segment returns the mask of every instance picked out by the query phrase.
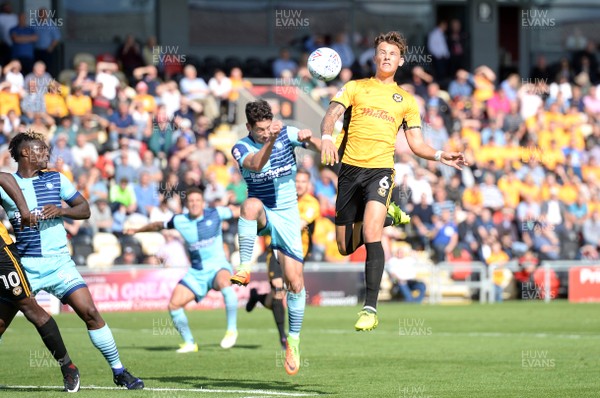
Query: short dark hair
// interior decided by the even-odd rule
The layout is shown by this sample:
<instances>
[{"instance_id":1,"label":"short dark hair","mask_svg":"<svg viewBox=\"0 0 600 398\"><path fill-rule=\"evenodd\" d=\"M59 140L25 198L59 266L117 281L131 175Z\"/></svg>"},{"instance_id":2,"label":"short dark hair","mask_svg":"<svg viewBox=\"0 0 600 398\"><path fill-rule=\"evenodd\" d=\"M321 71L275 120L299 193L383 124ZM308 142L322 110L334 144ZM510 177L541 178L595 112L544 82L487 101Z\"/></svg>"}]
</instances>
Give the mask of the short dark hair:
<instances>
[{"instance_id":1,"label":"short dark hair","mask_svg":"<svg viewBox=\"0 0 600 398\"><path fill-rule=\"evenodd\" d=\"M9 146L9 151L13 159L18 162L20 158L20 152L23 144L31 142L38 141L46 144L45 136L32 130L28 130L18 134L10 141Z\"/></svg>"},{"instance_id":2,"label":"short dark hair","mask_svg":"<svg viewBox=\"0 0 600 398\"><path fill-rule=\"evenodd\" d=\"M391 31L387 33L382 33L377 36L374 41L374 48L376 49L380 43L385 42L395 45L399 48L401 57L402 55L403 57L407 50L407 45L406 40L402 34L395 31Z\"/></svg>"},{"instance_id":3,"label":"short dark hair","mask_svg":"<svg viewBox=\"0 0 600 398\"><path fill-rule=\"evenodd\" d=\"M273 114L270 106L265 100L261 99L256 101L247 103L245 111L247 121L251 126L255 126L257 122L265 120L273 120Z\"/></svg>"},{"instance_id":4,"label":"short dark hair","mask_svg":"<svg viewBox=\"0 0 600 398\"><path fill-rule=\"evenodd\" d=\"M204 196L204 190L200 187L191 187L187 189L185 193L186 193L186 198L188 198L191 194L196 193L200 194L203 198Z\"/></svg>"}]
</instances>

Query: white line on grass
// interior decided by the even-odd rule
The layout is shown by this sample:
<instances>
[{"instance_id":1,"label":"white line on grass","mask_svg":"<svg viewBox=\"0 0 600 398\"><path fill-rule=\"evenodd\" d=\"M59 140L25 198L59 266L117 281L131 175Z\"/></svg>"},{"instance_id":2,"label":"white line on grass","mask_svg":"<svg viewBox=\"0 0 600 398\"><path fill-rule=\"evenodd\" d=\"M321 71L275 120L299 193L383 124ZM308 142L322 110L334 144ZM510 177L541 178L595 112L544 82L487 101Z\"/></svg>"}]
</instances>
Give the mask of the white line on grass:
<instances>
[{"instance_id":1,"label":"white line on grass","mask_svg":"<svg viewBox=\"0 0 600 398\"><path fill-rule=\"evenodd\" d=\"M263 390L226 390L216 389L194 388L187 389L181 388L153 388L144 388L144 391L167 392L191 392L214 393L241 394L259 394L269 396L278 396L301 397L316 396L320 394L308 393L302 393L286 392ZM53 389L62 390L64 386L16 386L0 385L0 390L17 390L34 389L38 390L47 389ZM96 386L90 385L92 386L82 386L81 390L123 390L123 387Z\"/></svg>"}]
</instances>

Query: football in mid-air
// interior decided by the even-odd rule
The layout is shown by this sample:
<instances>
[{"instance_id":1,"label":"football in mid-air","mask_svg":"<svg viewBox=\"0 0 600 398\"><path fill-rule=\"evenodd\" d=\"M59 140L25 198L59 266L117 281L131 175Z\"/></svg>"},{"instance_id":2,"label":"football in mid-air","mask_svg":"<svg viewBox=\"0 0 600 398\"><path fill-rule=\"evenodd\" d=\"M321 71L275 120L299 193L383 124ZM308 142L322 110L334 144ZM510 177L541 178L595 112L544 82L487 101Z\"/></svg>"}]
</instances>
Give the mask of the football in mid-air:
<instances>
[{"instance_id":1,"label":"football in mid-air","mask_svg":"<svg viewBox=\"0 0 600 398\"><path fill-rule=\"evenodd\" d=\"M333 49L326 47L321 47L312 52L308 58L307 66L312 76L320 80L326 81L330 81L337 77L342 67L341 59L338 53Z\"/></svg>"}]
</instances>

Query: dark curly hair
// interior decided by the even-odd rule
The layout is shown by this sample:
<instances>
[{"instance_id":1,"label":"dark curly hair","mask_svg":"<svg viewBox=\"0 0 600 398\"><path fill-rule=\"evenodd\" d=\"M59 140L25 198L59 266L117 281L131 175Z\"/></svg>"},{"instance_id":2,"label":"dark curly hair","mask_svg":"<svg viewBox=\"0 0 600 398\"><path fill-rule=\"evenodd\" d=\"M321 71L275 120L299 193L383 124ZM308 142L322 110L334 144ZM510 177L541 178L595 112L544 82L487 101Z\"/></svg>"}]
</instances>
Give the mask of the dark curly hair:
<instances>
[{"instance_id":1,"label":"dark curly hair","mask_svg":"<svg viewBox=\"0 0 600 398\"><path fill-rule=\"evenodd\" d=\"M387 33L382 33L377 36L374 41L374 48L376 49L380 43L385 42L395 45L399 48L401 57L402 55L403 57L407 50L407 44L406 40L402 34L395 31L391 31Z\"/></svg>"},{"instance_id":2,"label":"dark curly hair","mask_svg":"<svg viewBox=\"0 0 600 398\"><path fill-rule=\"evenodd\" d=\"M41 142L45 144L46 143L45 136L32 130L27 130L27 131L20 133L13 137L9 144L8 148L12 158L18 162L20 155L20 151L22 147L22 144L37 141Z\"/></svg>"},{"instance_id":3,"label":"dark curly hair","mask_svg":"<svg viewBox=\"0 0 600 398\"><path fill-rule=\"evenodd\" d=\"M266 101L261 99L256 101L247 103L245 111L247 122L253 127L257 124L255 123L265 120L273 120L273 114L270 105Z\"/></svg>"}]
</instances>

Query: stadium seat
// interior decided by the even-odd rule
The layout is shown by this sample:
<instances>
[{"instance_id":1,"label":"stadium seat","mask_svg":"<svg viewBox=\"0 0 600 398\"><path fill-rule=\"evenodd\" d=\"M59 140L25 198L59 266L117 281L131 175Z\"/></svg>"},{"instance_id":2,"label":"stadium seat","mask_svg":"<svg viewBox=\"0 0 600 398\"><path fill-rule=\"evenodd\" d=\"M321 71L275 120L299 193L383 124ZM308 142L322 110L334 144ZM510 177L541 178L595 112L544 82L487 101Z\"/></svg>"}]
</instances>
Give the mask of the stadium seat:
<instances>
[{"instance_id":1,"label":"stadium seat","mask_svg":"<svg viewBox=\"0 0 600 398\"><path fill-rule=\"evenodd\" d=\"M143 254L147 256L151 256L155 255L160 248L165 244L165 238L161 233L157 232L148 232L144 233L139 233L134 236L141 245Z\"/></svg>"},{"instance_id":2,"label":"stadium seat","mask_svg":"<svg viewBox=\"0 0 600 398\"><path fill-rule=\"evenodd\" d=\"M127 247L131 247L134 251L137 258L140 258L144 256L142 247L140 243L135 237L127 235L126 235L119 237L119 241L121 246L121 253Z\"/></svg>"},{"instance_id":3,"label":"stadium seat","mask_svg":"<svg viewBox=\"0 0 600 398\"><path fill-rule=\"evenodd\" d=\"M88 64L88 71L91 73L95 73L96 69L96 60L93 54L87 53L81 52L83 53L78 53L74 56L73 65L76 70L78 63L84 62Z\"/></svg>"},{"instance_id":4,"label":"stadium seat","mask_svg":"<svg viewBox=\"0 0 600 398\"><path fill-rule=\"evenodd\" d=\"M110 233L98 233L94 235L93 241L94 253L104 255L112 260L117 257L121 254L121 247L119 241L116 236ZM88 258L89 261L89 255Z\"/></svg>"},{"instance_id":5,"label":"stadium seat","mask_svg":"<svg viewBox=\"0 0 600 398\"><path fill-rule=\"evenodd\" d=\"M104 268L108 268L112 267L115 257L106 255L105 253L93 253L88 256L86 261L88 268L93 269Z\"/></svg>"}]
</instances>

